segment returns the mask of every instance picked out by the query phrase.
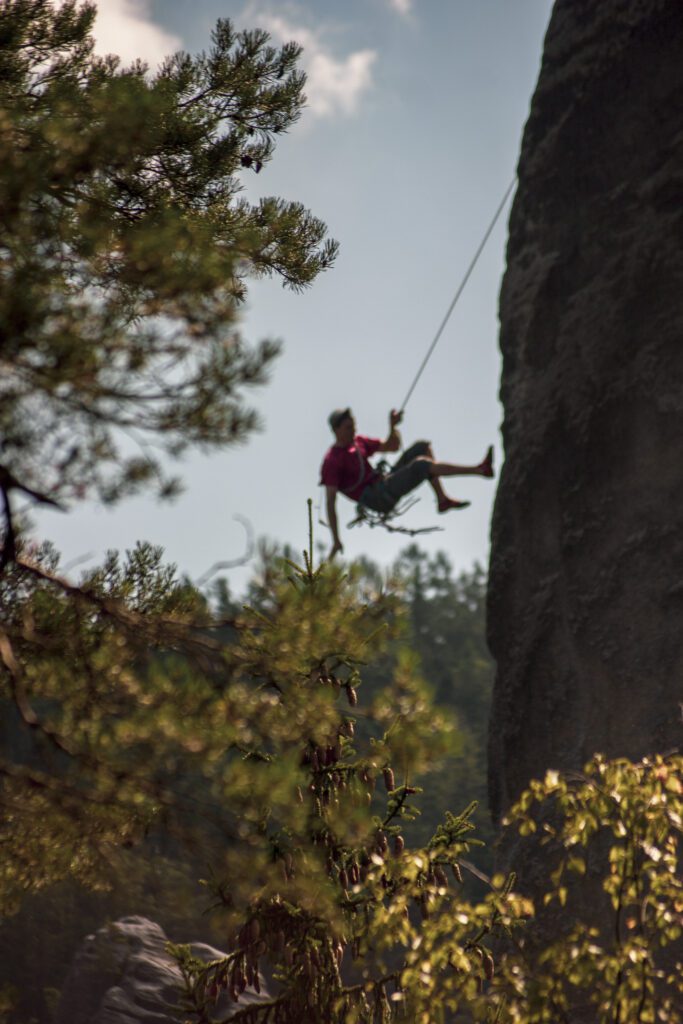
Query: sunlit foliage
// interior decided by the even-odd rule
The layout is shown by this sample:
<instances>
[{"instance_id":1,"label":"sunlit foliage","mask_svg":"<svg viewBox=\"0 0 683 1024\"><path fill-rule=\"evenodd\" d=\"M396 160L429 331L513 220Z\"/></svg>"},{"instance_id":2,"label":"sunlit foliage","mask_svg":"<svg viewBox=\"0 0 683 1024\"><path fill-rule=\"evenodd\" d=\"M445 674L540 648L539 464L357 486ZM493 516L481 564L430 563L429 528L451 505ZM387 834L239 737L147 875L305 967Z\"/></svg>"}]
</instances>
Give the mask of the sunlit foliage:
<instances>
[{"instance_id":1,"label":"sunlit foliage","mask_svg":"<svg viewBox=\"0 0 683 1024\"><path fill-rule=\"evenodd\" d=\"M542 927L503 959L494 987L506 996L506 1020L526 1024L587 1020L602 1024L628 1024L632 1022L674 1024L683 1020L683 965L680 952L683 929L683 882L680 862L683 825L683 756L674 754L648 758L638 763L594 757L583 773L565 777L550 771L542 782L533 782L510 813L510 825L532 840L540 836L539 859L548 863L547 892L539 909Z\"/></svg>"}]
</instances>

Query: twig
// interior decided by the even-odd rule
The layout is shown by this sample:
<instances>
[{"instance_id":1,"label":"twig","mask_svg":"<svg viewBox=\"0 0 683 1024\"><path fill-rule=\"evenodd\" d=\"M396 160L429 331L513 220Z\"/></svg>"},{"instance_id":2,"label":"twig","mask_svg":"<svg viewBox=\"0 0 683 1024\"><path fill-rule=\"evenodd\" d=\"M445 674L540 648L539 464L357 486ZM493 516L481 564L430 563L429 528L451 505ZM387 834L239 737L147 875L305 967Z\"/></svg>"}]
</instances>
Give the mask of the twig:
<instances>
[{"instance_id":1,"label":"twig","mask_svg":"<svg viewBox=\"0 0 683 1024\"><path fill-rule=\"evenodd\" d=\"M4 485L0 483L0 489L3 499L3 511L5 522L5 531L2 549L0 552L0 574L6 566L16 558L16 538L14 529L8 492Z\"/></svg>"},{"instance_id":2,"label":"twig","mask_svg":"<svg viewBox=\"0 0 683 1024\"><path fill-rule=\"evenodd\" d=\"M240 522L245 529L247 536L247 545L245 554L236 559L214 563L210 568L195 581L195 586L199 588L205 585L211 577L217 572L231 569L245 564L249 562L253 556L254 549L255 545L253 528L251 523L246 517L239 515L234 515L233 520Z\"/></svg>"}]
</instances>

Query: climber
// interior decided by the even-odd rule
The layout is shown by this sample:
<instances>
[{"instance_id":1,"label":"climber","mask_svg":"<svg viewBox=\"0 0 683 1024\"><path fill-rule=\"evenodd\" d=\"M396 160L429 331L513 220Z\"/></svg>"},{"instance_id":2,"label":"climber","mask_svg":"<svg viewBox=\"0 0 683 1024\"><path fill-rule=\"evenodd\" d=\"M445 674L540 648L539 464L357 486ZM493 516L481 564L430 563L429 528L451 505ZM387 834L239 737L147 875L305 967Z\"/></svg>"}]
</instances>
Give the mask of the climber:
<instances>
[{"instance_id":1,"label":"climber","mask_svg":"<svg viewBox=\"0 0 683 1024\"><path fill-rule=\"evenodd\" d=\"M327 517L333 540L330 558L343 549L339 534L336 510L336 496L338 491L359 505L382 515L390 514L400 500L427 479L436 494L438 511L444 513L453 509L464 509L471 503L451 498L444 492L440 477L460 475L475 475L493 478L493 447L489 448L484 459L476 465L466 466L436 461L429 441L418 441L406 450L385 476L370 465L369 458L378 453L399 451L401 440L397 428L403 417L403 411L391 410L389 417L389 433L385 441L356 434L356 425L350 408L333 410L327 420L335 436L335 442L325 455L321 471L321 483L326 489Z\"/></svg>"}]
</instances>

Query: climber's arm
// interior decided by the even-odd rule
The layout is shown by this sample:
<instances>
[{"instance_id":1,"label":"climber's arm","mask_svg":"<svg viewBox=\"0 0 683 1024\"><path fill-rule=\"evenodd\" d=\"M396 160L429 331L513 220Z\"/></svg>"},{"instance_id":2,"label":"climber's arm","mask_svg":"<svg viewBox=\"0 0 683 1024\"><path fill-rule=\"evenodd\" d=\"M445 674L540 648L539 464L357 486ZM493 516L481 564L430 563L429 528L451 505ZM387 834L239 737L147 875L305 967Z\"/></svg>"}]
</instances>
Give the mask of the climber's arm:
<instances>
[{"instance_id":1,"label":"climber's arm","mask_svg":"<svg viewBox=\"0 0 683 1024\"><path fill-rule=\"evenodd\" d=\"M326 501L327 517L330 530L332 534L333 544L330 554L331 559L338 552L343 551L343 546L339 536L336 506L336 497L338 488L327 484L326 489Z\"/></svg>"},{"instance_id":2,"label":"climber's arm","mask_svg":"<svg viewBox=\"0 0 683 1024\"><path fill-rule=\"evenodd\" d=\"M403 416L403 412L391 409L389 420L390 430L386 440L379 445L378 452L395 452L400 449L401 441L400 435L396 428L398 424L402 421Z\"/></svg>"}]
</instances>

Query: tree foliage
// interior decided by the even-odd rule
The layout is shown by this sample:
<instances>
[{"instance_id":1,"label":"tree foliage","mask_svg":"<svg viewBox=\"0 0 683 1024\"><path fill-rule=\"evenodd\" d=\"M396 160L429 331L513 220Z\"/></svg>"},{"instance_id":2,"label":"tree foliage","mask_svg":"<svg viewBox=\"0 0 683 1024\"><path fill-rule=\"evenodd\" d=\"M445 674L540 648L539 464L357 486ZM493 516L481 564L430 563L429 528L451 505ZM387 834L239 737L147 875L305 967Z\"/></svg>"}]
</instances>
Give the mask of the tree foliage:
<instances>
[{"instance_id":1,"label":"tree foliage","mask_svg":"<svg viewBox=\"0 0 683 1024\"><path fill-rule=\"evenodd\" d=\"M444 806L476 801L478 806L473 818L480 836L488 841L494 838L487 807L486 753L488 722L494 674L494 664L486 644L485 614L486 580L484 570L478 565L455 577L452 565L444 551L431 557L413 543L401 552L393 567L393 573L405 601L408 643L418 655L421 673L430 685L434 701L455 715L457 729L446 760L441 769L430 781L421 816L421 838L426 839L433 829ZM490 868L490 858L486 855L480 867Z\"/></svg>"},{"instance_id":2,"label":"tree foliage","mask_svg":"<svg viewBox=\"0 0 683 1024\"><path fill-rule=\"evenodd\" d=\"M105 918L144 913L161 923L171 937L196 936L221 947L226 935L219 918L202 916L205 903L192 881L220 863L228 839L205 820L211 803L221 799L208 793L201 770L190 770L180 793L179 779L166 772L167 797L172 796L176 807L130 829L122 847L115 834L89 852L90 871L79 875L99 892L87 895L68 882L69 860L64 882L57 883L59 865L32 862L23 836L20 859L25 863L24 884L6 892L6 910L22 905L0 932L0 950L6 961L5 977L18 982L26 1015L45 1017L41 991L60 985L85 931L94 931ZM473 709L467 695L478 686L479 655L471 659L469 651L481 651L484 589L478 569L453 581L450 567L441 570L442 587L427 588L421 596L421 622L434 624L422 631L419 642L412 626L414 592L402 563L428 562L425 555L415 552L402 555L396 568L387 574L370 561L353 567L347 584L358 602L370 607L379 602L377 614L387 619L386 642L374 649L372 660L362 666L363 686L359 692L370 707L389 695L397 672L420 674L409 648L434 650L429 667L438 681L445 675L448 684L440 687L440 721L448 722L447 743L435 744L430 761L431 772L414 780L424 791L412 798L416 819L402 821L406 845L427 844L443 817L445 807L463 808L482 793L485 776L483 752L472 758L468 735L477 730L478 700ZM81 586L104 585L135 612L153 616L163 609L168 613L184 608L200 624L210 616L212 636L229 647L237 637L234 621L241 616L243 602L232 597L223 577L210 586L210 606L178 582L172 567L162 565L160 551L139 546L124 560L112 555L102 568L88 574ZM262 544L245 601L261 614L276 615L284 555L293 558L293 551ZM61 944L45 946L37 966L16 955L22 944L41 945L46 920L59 922ZM358 715L355 727L356 743L366 748L377 730L365 715ZM170 656L138 645L137 664L162 658L165 668ZM154 743L142 752L119 750L122 759L140 757L148 766L154 761ZM6 754L22 731L14 721L1 745ZM52 837L67 851L66 834L53 813ZM458 644L451 644L443 620L458 621ZM486 849L478 848L477 868L487 870ZM465 868L462 892L471 892L473 878ZM423 701L433 701L434 684L422 687ZM4 607L7 611L17 603L9 592ZM475 811L469 820L474 823L487 817ZM25 828L37 828L29 812ZM110 651L102 649L102 662L110 661ZM73 775L87 781L76 764ZM40 669L49 678L49 668L44 660ZM186 800L184 809L177 807L182 794ZM437 632L446 642L433 641ZM433 602L436 615L428 614Z\"/></svg>"},{"instance_id":3,"label":"tree foliage","mask_svg":"<svg viewBox=\"0 0 683 1024\"><path fill-rule=\"evenodd\" d=\"M122 69L115 58L96 58L91 34L95 5L68 0L58 7L43 0L7 0L0 9L0 197L0 485L7 501L11 489L60 503L94 493L108 502L153 480L162 494L172 491L155 449L178 456L189 444L211 448L239 438L256 425L254 415L243 405L242 387L261 382L279 346L270 340L249 348L236 325L248 277L275 275L294 290L306 286L333 261L337 244L325 238L325 226L299 204L269 197L253 205L241 196L241 174L257 172L271 159L275 138L297 121L303 101L304 76L297 66L300 49L294 42L274 49L264 31L236 32L228 20L219 21L208 54L170 56L155 74L139 63Z\"/></svg>"},{"instance_id":4,"label":"tree foliage","mask_svg":"<svg viewBox=\"0 0 683 1024\"><path fill-rule=\"evenodd\" d=\"M507 926L523 907L506 883L475 907L453 893L446 872L462 875L459 861L472 844L469 811L447 816L427 846L410 851L402 835L419 793L414 780L444 753L450 726L426 697L412 658L398 659L391 683L363 700L362 667L387 645L386 602L364 603L339 569L327 564L314 570L310 550L303 568L290 564L286 577L276 581L264 610L248 610L230 623L227 643L198 594L174 580L155 549L140 546L122 565L115 556L76 586L58 576L46 555L21 556L5 571L1 643L7 699L14 709L14 758L3 760L3 890L8 911L22 894L70 874L96 885L118 846L138 842L147 831L163 826L190 837L199 826L221 854L208 888L236 931L234 951L210 974L184 959L191 985L192 1008L201 1020L211 988L226 980L236 994L255 974L260 956L280 950L274 967L282 987L272 1006L279 1020L364 1020L379 1007L390 1014L404 1006L417 1015L438 992L445 1006L459 1004L488 967L481 939L494 928ZM359 963L359 979L343 983L339 970L345 954ZM424 988L426 962L432 963L436 988ZM403 963L395 956L406 945Z\"/></svg>"},{"instance_id":5,"label":"tree foliage","mask_svg":"<svg viewBox=\"0 0 683 1024\"><path fill-rule=\"evenodd\" d=\"M249 790L276 794L275 785L258 786L280 761L289 762L292 789L281 807L272 796L251 813L263 823L250 840L248 873L234 845L223 873L209 883L216 911L224 913L232 951L224 958L206 967L181 948L176 951L188 980L188 1009L199 1022L213 1020L212 1007L223 988L238 1002L247 986L260 987L260 971L266 963L276 985L271 997L255 1006L247 1005L233 1018L254 1022L351 1022L443 1020L450 1010L473 1005L493 962L488 944L492 935L509 929L531 906L511 891L510 879L495 885L481 902L473 905L462 894L462 860L472 845L471 807L445 816L427 843L411 849L404 834L419 805L418 777L443 758L451 728L428 698L410 652L394 660L394 674L383 687L364 685L365 664L387 644L379 618L384 601L360 602L357 580L345 580L332 565L313 568L309 551L303 568L289 562L287 580L277 583L264 612L247 613L238 630L256 627L256 635L244 634L241 643L258 644L258 679L276 684L282 716L292 731L290 740L269 726L267 743L248 752ZM322 701L301 731L300 693L308 711ZM389 622L396 612L395 601L389 600Z\"/></svg>"},{"instance_id":6,"label":"tree foliage","mask_svg":"<svg viewBox=\"0 0 683 1024\"><path fill-rule=\"evenodd\" d=\"M3 888L11 909L19 894L70 874L97 885L119 846L137 844L145 833L164 827L189 840L198 835L213 853L213 871L204 882L230 952L207 967L177 947L187 982L187 1011L193 1021L212 1021L216 998L223 990L233 995L239 1019L251 1022L445 1021L453 1011L514 1024L574 1020L577 1008L589 1006L599 1022L677 1021L681 976L670 954L680 936L683 901L678 863L683 791L680 756L661 757L636 765L599 759L569 780L552 773L522 796L509 821L530 842L539 832L547 842L547 909L560 908L552 939L539 946L531 902L513 891L510 878L494 877L480 902L467 899L460 880L469 867L473 842L470 808L449 813L424 845L410 845L406 831L422 799L417 780L440 761L450 742L451 724L434 709L410 655L393 659L394 675L382 686L364 684L365 672L387 649L400 612L394 594L363 601L363 582L328 564L314 570L310 549L301 568L291 562L272 577L259 609L247 609L229 622L216 621L198 593L177 581L156 550L142 546L121 563L115 556L76 587L59 578L46 557L20 558L5 579L3 675L19 719L12 763L4 762ZM599 926L572 912L579 893L566 880L590 876L605 894ZM273 980L261 1004L241 1006L244 989L260 986L263 972Z\"/></svg>"},{"instance_id":7,"label":"tree foliage","mask_svg":"<svg viewBox=\"0 0 683 1024\"><path fill-rule=\"evenodd\" d=\"M213 1005L223 989L237 1002L247 986L259 987L259 968L267 967L275 990L257 1006L246 1004L237 1017L249 1022L327 1021L340 1024L401 1020L432 1024L461 1011L476 1020L527 1024L588 1019L605 1024L680 1020L681 972L673 954L683 923L683 897L678 860L683 807L682 758L674 754L635 764L596 757L583 773L569 778L553 772L523 795L506 825L526 836L543 835L538 864L546 863L546 893L535 924L533 903L513 891L512 879L494 875L480 903L467 898L462 887L462 872L470 869L471 809L447 815L424 846L411 847L405 840L407 826L422 798L413 783L439 754L439 721L416 677L415 664L397 659L391 684L356 704L364 669L354 657L347 662L338 643L333 660L320 662L318 685L331 688L341 706L314 739L300 742L303 753L296 765L300 824L281 829L278 815L265 815L274 832L262 836L261 876L251 896L234 894L243 877L238 866L212 886L216 908L226 911L226 929L233 925L230 954L207 967L177 949L188 983L188 1007L197 1021L214 1021ZM323 641L325 619L339 603L338 588L354 585L337 579L330 588L326 568L313 572L308 562L305 570L292 567L294 586L282 592L286 603L298 588L315 593L316 621ZM267 620L279 619L283 607L273 602ZM596 899L600 916L585 904Z\"/></svg>"},{"instance_id":8,"label":"tree foliage","mask_svg":"<svg viewBox=\"0 0 683 1024\"><path fill-rule=\"evenodd\" d=\"M507 1020L527 1024L588 1020L601 1024L625 1024L629 1022L678 1024L683 1018L683 966L680 953L683 924L683 884L680 867L680 851L683 828L683 757L679 754L653 756L638 763L596 755L582 772L566 777L550 770L543 781L534 781L510 812L508 825L527 837L541 836L539 855L549 864L541 916L546 918L541 945L538 935L520 943L503 959L494 987L505 995Z\"/></svg>"}]
</instances>

